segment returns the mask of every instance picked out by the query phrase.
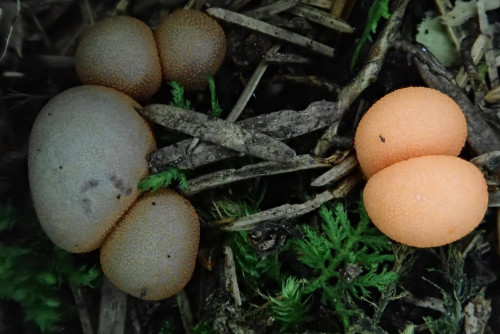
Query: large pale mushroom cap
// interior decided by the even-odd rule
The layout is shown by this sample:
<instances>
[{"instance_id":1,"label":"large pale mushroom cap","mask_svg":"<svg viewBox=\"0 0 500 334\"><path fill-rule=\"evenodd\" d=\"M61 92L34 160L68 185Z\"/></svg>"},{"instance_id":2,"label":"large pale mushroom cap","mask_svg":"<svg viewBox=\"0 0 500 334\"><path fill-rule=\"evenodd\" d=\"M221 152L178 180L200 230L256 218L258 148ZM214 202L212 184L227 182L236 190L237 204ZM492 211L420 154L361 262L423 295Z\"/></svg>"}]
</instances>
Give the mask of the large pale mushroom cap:
<instances>
[{"instance_id":1,"label":"large pale mushroom cap","mask_svg":"<svg viewBox=\"0 0 500 334\"><path fill-rule=\"evenodd\" d=\"M156 148L155 141L148 125L135 110L139 105L128 96L112 89L99 86L79 86L63 92L50 100L38 115L30 135L28 165L30 187L36 213L43 228L51 240L60 247L71 252L87 252L98 248L115 223L136 200L139 194L137 184L148 172L145 155Z\"/></svg>"}]
</instances>

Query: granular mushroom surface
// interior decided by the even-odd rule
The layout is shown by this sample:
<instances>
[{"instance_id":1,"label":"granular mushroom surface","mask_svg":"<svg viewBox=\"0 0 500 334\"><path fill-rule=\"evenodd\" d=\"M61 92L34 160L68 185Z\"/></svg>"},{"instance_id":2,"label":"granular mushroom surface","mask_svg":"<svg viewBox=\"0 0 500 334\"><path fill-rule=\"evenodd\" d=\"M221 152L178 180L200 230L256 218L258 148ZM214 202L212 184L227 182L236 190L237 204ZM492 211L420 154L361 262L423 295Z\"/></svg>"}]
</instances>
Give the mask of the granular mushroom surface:
<instances>
[{"instance_id":1,"label":"granular mushroom surface","mask_svg":"<svg viewBox=\"0 0 500 334\"><path fill-rule=\"evenodd\" d=\"M161 87L161 70L158 52L152 31L145 23L132 17L124 16L114 16L98 22L85 33L76 50L75 59L76 72L81 81L85 84L107 86L123 92L135 99L142 101L148 99Z\"/></svg>"},{"instance_id":2,"label":"granular mushroom surface","mask_svg":"<svg viewBox=\"0 0 500 334\"><path fill-rule=\"evenodd\" d=\"M148 194L138 200L108 237L101 248L101 264L104 273L115 286L133 296L147 300L159 300L170 297L182 290L192 276L195 265L200 235L199 221L196 212L187 199L170 190L163 190Z\"/></svg>"},{"instance_id":3,"label":"granular mushroom surface","mask_svg":"<svg viewBox=\"0 0 500 334\"><path fill-rule=\"evenodd\" d=\"M465 143L467 135L467 125L465 117L459 106L449 97L437 90L425 87L407 87L392 92L379 99L363 116L356 130L355 139L356 154L362 170L366 176L370 177L378 171L392 164L409 158L427 155L444 155L457 156L460 152Z\"/></svg>"},{"instance_id":4,"label":"granular mushroom surface","mask_svg":"<svg viewBox=\"0 0 500 334\"><path fill-rule=\"evenodd\" d=\"M175 80L187 90L203 89L207 81L207 73L214 75L222 64L226 51L226 41L224 32L220 25L212 18L206 14L197 10L183 9L167 15L160 23L155 31L155 35L161 62L164 79L166 81Z\"/></svg>"},{"instance_id":5,"label":"granular mushroom surface","mask_svg":"<svg viewBox=\"0 0 500 334\"><path fill-rule=\"evenodd\" d=\"M437 155L412 158L392 165L378 172L369 179L364 190L363 199L368 215L376 226L385 234L394 240L404 244L416 247L437 247L453 242L463 237L473 230L482 220L488 206L488 194L486 182L480 170L472 164L457 157Z\"/></svg>"},{"instance_id":6,"label":"granular mushroom surface","mask_svg":"<svg viewBox=\"0 0 500 334\"><path fill-rule=\"evenodd\" d=\"M140 105L122 92L100 86L79 86L65 91L50 100L40 112L33 126L29 141L28 167L30 187L35 210L42 227L52 241L60 247L70 252L88 252L98 248L115 223L136 200L139 195L137 183L149 173L145 156L157 147L148 123L134 110Z\"/></svg>"}]
</instances>

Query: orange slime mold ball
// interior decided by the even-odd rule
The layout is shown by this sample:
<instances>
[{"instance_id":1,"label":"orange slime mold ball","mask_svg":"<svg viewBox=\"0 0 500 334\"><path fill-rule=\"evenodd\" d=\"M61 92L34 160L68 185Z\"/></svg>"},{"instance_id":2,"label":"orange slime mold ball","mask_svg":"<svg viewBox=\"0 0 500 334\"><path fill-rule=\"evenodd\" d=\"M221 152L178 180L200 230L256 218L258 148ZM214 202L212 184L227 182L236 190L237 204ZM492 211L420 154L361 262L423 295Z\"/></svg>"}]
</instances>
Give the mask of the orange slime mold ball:
<instances>
[{"instance_id":1,"label":"orange slime mold ball","mask_svg":"<svg viewBox=\"0 0 500 334\"><path fill-rule=\"evenodd\" d=\"M369 178L380 170L397 162L411 158L428 155L444 155L457 156L465 143L467 135L467 126L465 117L459 106L449 97L437 90L424 87L408 87L391 92L380 99L368 110L359 123L355 136L355 144L358 160L365 175Z\"/></svg>"}]
</instances>

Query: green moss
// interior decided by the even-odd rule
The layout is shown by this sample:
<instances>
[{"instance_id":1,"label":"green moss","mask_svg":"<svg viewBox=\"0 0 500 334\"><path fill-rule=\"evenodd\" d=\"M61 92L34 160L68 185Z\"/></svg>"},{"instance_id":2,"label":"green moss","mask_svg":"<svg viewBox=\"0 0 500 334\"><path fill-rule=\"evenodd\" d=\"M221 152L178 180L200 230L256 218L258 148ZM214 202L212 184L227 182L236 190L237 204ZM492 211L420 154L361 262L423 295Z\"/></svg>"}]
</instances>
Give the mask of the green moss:
<instances>
[{"instance_id":1,"label":"green moss","mask_svg":"<svg viewBox=\"0 0 500 334\"><path fill-rule=\"evenodd\" d=\"M338 203L330 210L325 204L318 210L323 222L320 228L314 228L307 225L303 226L304 238L292 239L292 248L297 252L299 261L312 269L312 275L305 284L304 293L311 294L317 291L321 293L321 302L325 305L331 306L337 313L346 329L350 328L350 318L356 315L357 307L355 303L370 299L372 290L383 292L398 279L398 273L386 269L385 264L395 261L390 240L372 225L364 208L361 204L358 211L359 221L354 224L350 222L346 210L342 204Z\"/></svg>"},{"instance_id":2,"label":"green moss","mask_svg":"<svg viewBox=\"0 0 500 334\"><path fill-rule=\"evenodd\" d=\"M42 332L51 332L58 323L64 318L64 307L59 298L60 285L67 284L72 287L85 286L92 287L100 275L100 271L96 268L77 264L73 255L59 248L49 241L36 221L20 221L12 209L3 206L0 210L0 233L5 233L15 229L22 233L23 239L15 245L0 244L0 299L7 300L13 300L19 303L25 311L26 320L35 322Z\"/></svg>"}]
</instances>

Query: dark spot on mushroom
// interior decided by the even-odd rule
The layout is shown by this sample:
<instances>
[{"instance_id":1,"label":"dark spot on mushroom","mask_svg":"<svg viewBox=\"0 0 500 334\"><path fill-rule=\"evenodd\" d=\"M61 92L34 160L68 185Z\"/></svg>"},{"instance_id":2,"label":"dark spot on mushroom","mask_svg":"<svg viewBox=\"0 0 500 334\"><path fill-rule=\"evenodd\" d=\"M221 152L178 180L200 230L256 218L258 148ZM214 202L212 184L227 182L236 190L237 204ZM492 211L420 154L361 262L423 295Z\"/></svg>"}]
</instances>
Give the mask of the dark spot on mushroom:
<instances>
[{"instance_id":1,"label":"dark spot on mushroom","mask_svg":"<svg viewBox=\"0 0 500 334\"><path fill-rule=\"evenodd\" d=\"M91 202L92 201L88 198L85 197L81 199L81 206L84 212L84 213L88 215L92 213Z\"/></svg>"},{"instance_id":2,"label":"dark spot on mushroom","mask_svg":"<svg viewBox=\"0 0 500 334\"><path fill-rule=\"evenodd\" d=\"M113 174L109 177L108 178L112 183L114 187L126 196L130 195L132 193L132 189L128 186L126 184L124 180Z\"/></svg>"},{"instance_id":3,"label":"dark spot on mushroom","mask_svg":"<svg viewBox=\"0 0 500 334\"><path fill-rule=\"evenodd\" d=\"M49 112L48 115L49 116L53 115Z\"/></svg>"},{"instance_id":4,"label":"dark spot on mushroom","mask_svg":"<svg viewBox=\"0 0 500 334\"><path fill-rule=\"evenodd\" d=\"M87 192L89 190L98 186L99 185L99 181L94 179L90 179L86 181L85 181L83 185L81 187L80 192L83 193Z\"/></svg>"},{"instance_id":5,"label":"dark spot on mushroom","mask_svg":"<svg viewBox=\"0 0 500 334\"><path fill-rule=\"evenodd\" d=\"M429 32L429 30L427 29L425 29L424 34L428 34Z\"/></svg>"},{"instance_id":6,"label":"dark spot on mushroom","mask_svg":"<svg viewBox=\"0 0 500 334\"><path fill-rule=\"evenodd\" d=\"M155 206L156 204L156 202L152 202L152 205Z\"/></svg>"},{"instance_id":7,"label":"dark spot on mushroom","mask_svg":"<svg viewBox=\"0 0 500 334\"><path fill-rule=\"evenodd\" d=\"M63 166L61 164L59 167L59 170L62 170Z\"/></svg>"},{"instance_id":8,"label":"dark spot on mushroom","mask_svg":"<svg viewBox=\"0 0 500 334\"><path fill-rule=\"evenodd\" d=\"M167 258L171 258L171 257L168 253Z\"/></svg>"},{"instance_id":9,"label":"dark spot on mushroom","mask_svg":"<svg viewBox=\"0 0 500 334\"><path fill-rule=\"evenodd\" d=\"M119 193L116 197L117 199L121 199L121 195Z\"/></svg>"},{"instance_id":10,"label":"dark spot on mushroom","mask_svg":"<svg viewBox=\"0 0 500 334\"><path fill-rule=\"evenodd\" d=\"M142 287L141 290L140 294L140 298L144 298L145 297L147 293L147 289L146 287Z\"/></svg>"},{"instance_id":11,"label":"dark spot on mushroom","mask_svg":"<svg viewBox=\"0 0 500 334\"><path fill-rule=\"evenodd\" d=\"M381 141L381 142L385 143L385 137L384 137L380 135L379 136L379 137Z\"/></svg>"}]
</instances>

